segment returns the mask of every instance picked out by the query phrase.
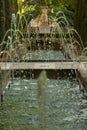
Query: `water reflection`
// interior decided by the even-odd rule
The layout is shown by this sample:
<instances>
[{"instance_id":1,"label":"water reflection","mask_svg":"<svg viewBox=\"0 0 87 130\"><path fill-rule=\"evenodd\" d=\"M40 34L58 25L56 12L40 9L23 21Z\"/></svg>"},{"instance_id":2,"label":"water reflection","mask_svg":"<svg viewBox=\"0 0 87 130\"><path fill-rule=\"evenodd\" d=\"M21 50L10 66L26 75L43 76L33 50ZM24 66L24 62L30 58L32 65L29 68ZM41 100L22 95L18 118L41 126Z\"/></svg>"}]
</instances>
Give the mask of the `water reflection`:
<instances>
[{"instance_id":1,"label":"water reflection","mask_svg":"<svg viewBox=\"0 0 87 130\"><path fill-rule=\"evenodd\" d=\"M14 79L13 83L11 84L11 88L8 90L7 88L5 94L4 101L3 105L0 108L0 129L3 130L86 130L87 128L87 101L84 99L82 99L82 95L79 90L79 86L77 82L74 80L53 80L47 79L46 99L46 105L45 103L46 112L40 113L41 112L40 108L38 104L38 93L37 80L33 79L29 80L21 79ZM40 119L41 117L41 121Z\"/></svg>"}]
</instances>

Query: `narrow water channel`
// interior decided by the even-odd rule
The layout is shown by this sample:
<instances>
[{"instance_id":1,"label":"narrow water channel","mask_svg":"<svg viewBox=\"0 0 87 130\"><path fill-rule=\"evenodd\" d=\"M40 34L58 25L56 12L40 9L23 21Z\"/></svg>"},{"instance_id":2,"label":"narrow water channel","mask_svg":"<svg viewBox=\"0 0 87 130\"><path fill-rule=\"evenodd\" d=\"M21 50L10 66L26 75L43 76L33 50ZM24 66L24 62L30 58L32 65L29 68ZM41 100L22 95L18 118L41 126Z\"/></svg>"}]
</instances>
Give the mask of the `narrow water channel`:
<instances>
[{"instance_id":1,"label":"narrow water channel","mask_svg":"<svg viewBox=\"0 0 87 130\"><path fill-rule=\"evenodd\" d=\"M81 92L79 90L79 85L77 81L73 79L73 80L64 79L60 80L51 79L47 79L47 85L45 89L45 95L41 98L45 98L45 104L43 104L39 105L38 100L38 93L37 80L33 79L29 80L23 79L14 79L13 83L11 83L11 85L10 89L7 89L6 87L6 91L4 97L4 101L2 105L0 107L0 130L87 130L87 102L86 100L81 97L83 97Z\"/></svg>"}]
</instances>

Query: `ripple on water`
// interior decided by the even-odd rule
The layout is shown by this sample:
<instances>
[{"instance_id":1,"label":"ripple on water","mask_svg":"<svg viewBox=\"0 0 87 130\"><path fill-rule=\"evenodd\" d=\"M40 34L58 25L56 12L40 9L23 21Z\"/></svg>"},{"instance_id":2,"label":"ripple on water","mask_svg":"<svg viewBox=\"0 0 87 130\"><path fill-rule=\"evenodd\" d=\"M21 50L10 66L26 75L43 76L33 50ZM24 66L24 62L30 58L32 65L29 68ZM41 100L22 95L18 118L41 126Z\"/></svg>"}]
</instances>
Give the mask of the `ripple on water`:
<instances>
[{"instance_id":1,"label":"ripple on water","mask_svg":"<svg viewBox=\"0 0 87 130\"><path fill-rule=\"evenodd\" d=\"M6 91L3 104L0 108L0 129L3 130L50 130L85 130L87 129L85 121L86 123L87 121L87 110L86 106L87 102L83 99L79 90L79 86L77 82L76 81L62 80L53 80L48 79L47 82L45 98L45 104L39 102L37 91L38 91L37 86L37 82L36 80L14 79L13 83L11 85L10 90L6 89ZM43 96L42 99L44 98Z\"/></svg>"}]
</instances>

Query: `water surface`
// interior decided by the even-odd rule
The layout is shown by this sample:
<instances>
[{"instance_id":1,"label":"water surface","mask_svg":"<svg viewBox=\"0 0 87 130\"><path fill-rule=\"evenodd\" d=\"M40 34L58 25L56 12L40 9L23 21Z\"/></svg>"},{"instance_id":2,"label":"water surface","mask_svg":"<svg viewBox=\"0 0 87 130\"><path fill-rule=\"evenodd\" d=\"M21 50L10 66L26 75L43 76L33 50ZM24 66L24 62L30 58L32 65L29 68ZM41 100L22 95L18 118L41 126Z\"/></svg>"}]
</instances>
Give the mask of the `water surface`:
<instances>
[{"instance_id":1,"label":"water surface","mask_svg":"<svg viewBox=\"0 0 87 130\"><path fill-rule=\"evenodd\" d=\"M45 93L45 97L41 97L46 99L44 105L42 102L41 106L38 102L39 100L37 94L38 96L38 93L37 80L33 79L29 80L23 79L14 79L13 83L11 83L11 85L10 89L6 89L6 92L4 98L4 102L0 108L0 130L87 130L87 102L86 100L82 98L82 94L79 90L79 86L76 80L67 80L69 79L63 80L53 80L48 79Z\"/></svg>"},{"instance_id":2,"label":"water surface","mask_svg":"<svg viewBox=\"0 0 87 130\"><path fill-rule=\"evenodd\" d=\"M25 61L30 60L65 60L65 59L62 52L60 51L46 50L38 50L40 51L36 50L35 51L31 51L24 56L23 59L23 60L27 60Z\"/></svg>"}]
</instances>

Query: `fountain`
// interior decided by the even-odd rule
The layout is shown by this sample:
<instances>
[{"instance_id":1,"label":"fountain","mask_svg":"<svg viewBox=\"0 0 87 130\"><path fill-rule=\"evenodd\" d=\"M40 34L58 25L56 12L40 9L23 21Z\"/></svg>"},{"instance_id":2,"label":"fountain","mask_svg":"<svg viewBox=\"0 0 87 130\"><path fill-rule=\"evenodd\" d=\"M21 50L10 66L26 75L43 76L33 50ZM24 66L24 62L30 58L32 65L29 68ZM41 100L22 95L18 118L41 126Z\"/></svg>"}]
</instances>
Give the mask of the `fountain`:
<instances>
[{"instance_id":1,"label":"fountain","mask_svg":"<svg viewBox=\"0 0 87 130\"><path fill-rule=\"evenodd\" d=\"M39 123L42 122L46 121L45 120L46 110L46 104L47 98L46 94L47 84L47 78L46 71L44 70L42 70L37 80L37 86L38 89L37 92L38 90L37 94L38 92L37 96L39 109L39 116L38 117Z\"/></svg>"},{"instance_id":2,"label":"fountain","mask_svg":"<svg viewBox=\"0 0 87 130\"><path fill-rule=\"evenodd\" d=\"M78 49L77 51L78 45L80 49L80 53L82 52L83 48L83 44L79 35L76 30L70 27L69 23L66 18L63 12L61 11L60 11L56 14L56 18L50 18L48 23L47 11L47 7L43 7L41 16L36 18L35 20L32 16L32 20L29 22L27 22L27 20L25 16L23 15L19 16L19 14L12 14L11 30L10 28L6 33L0 46L1 46L1 54L4 53L2 49L5 43L5 49L8 55L8 56L7 60L11 60L12 62L11 55L14 55L13 60L14 61L20 61L24 59L25 61L27 54L25 54L29 51L26 49L29 49L30 53L29 52L29 56L32 61L32 52L34 47L34 52L37 48L38 50L38 52L42 52L42 50L47 50L49 51L47 55L49 56L47 57L52 57L49 54L53 52L50 50L58 50L62 48L63 49L62 51L67 59L76 60L78 55ZM45 32L41 32L42 25L43 27L44 25ZM26 35L29 37L27 38L23 35L24 31L26 31ZM50 28L48 29L47 30L47 25ZM44 20L46 21L42 22L44 18ZM33 38L33 34L34 36L34 41ZM79 41L77 40L78 38L79 40ZM41 55L41 54L42 53L38 54ZM75 35L74 33L75 31ZM48 58L47 59L48 62Z\"/></svg>"},{"instance_id":3,"label":"fountain","mask_svg":"<svg viewBox=\"0 0 87 130\"><path fill-rule=\"evenodd\" d=\"M40 16L35 19L34 20L33 16L29 23L24 15L22 15L20 16L17 12L16 16L15 14L12 14L11 30L10 28L6 33L0 46L1 46L1 56L2 57L1 61L10 61L14 63L15 62L26 61L30 62L35 61L45 61L45 62L61 60L69 60L69 59L74 61L77 60L78 55L80 54L83 48L82 42L80 37L76 30L70 27L69 23L66 18L63 12L59 11L56 15L56 18L50 17L49 21L48 19L47 12L47 7L42 7L42 12L41 16ZM7 57L5 58L7 59L3 60L3 54L5 50L6 52ZM41 27L44 26L45 32L41 32ZM5 43L5 47L4 51L2 50L3 47ZM78 52L78 47L79 45L80 50L79 54ZM46 30L47 26L49 27L49 30ZM26 38L24 34L25 34L29 37ZM77 36L79 40L78 42L77 40ZM31 17L31 14L28 16ZM34 38L32 37L34 34ZM43 21L44 18L44 23ZM76 33L76 38L75 36ZM57 56L60 55L59 57ZM75 31L75 35L74 33ZM80 44L81 42L81 46ZM62 50L62 54L61 52ZM64 53L64 57L63 55Z\"/></svg>"},{"instance_id":4,"label":"fountain","mask_svg":"<svg viewBox=\"0 0 87 130\"><path fill-rule=\"evenodd\" d=\"M42 7L41 11L42 13L40 16L34 19L33 15L32 17L31 16L31 14L29 15L32 19L28 22L25 16L23 15L15 14L17 15L13 14L12 15L11 29L9 29L6 33L0 46L1 46L0 51L1 49L1 54L0 54L2 58L0 58L1 61L10 61L14 63L15 62L29 62L38 61L45 62L62 60L66 61L67 60L75 61L78 60L78 56L82 53L83 48L83 44L79 35L76 30L72 28L66 18L66 17L62 11L60 11L57 13L55 18L51 17L48 20L47 11L47 7ZM44 26L44 32L41 31L42 26ZM3 59L4 52L7 58ZM25 33L28 37L26 39ZM78 46L80 49L80 51L78 51ZM3 51L3 46L5 46L4 49ZM50 29L47 29L47 25L48 27ZM32 71L33 73L33 69L32 67ZM44 23L43 21L44 18ZM58 56L59 54L59 58Z\"/></svg>"},{"instance_id":5,"label":"fountain","mask_svg":"<svg viewBox=\"0 0 87 130\"><path fill-rule=\"evenodd\" d=\"M27 22L25 18L25 16L23 16L23 15L19 17L19 16L18 12L15 16L15 14L12 14L11 28L7 30L7 31L4 36L3 39L2 43L0 45L0 61L3 62L7 63L8 62L12 62L12 63L21 61L23 56L26 54L27 50L26 41L24 44L24 38L22 30L23 30L23 24L25 24L27 28ZM0 91L1 99L2 100L3 91L7 83L9 87L8 81L9 83L9 80L12 80L10 79L9 78L9 73L11 78L11 72L12 74L12 78L13 80L14 78L14 70L12 70L12 72L9 70L3 70L2 75L2 81L1 79L2 85L0 87L2 87L2 90ZM28 30L27 33L29 33ZM4 65L7 66L7 64ZM24 23L21 22L23 21ZM8 74L5 74L6 73Z\"/></svg>"},{"instance_id":6,"label":"fountain","mask_svg":"<svg viewBox=\"0 0 87 130\"><path fill-rule=\"evenodd\" d=\"M20 61L27 51L27 44L24 38L23 31L24 26L26 29L27 34L29 35L28 24L25 16L23 15L19 16L18 12L15 16L15 14L12 14L11 28L8 30L7 31L4 36L2 43L0 45L0 53L4 53L5 50L10 56L9 60L12 61L12 57L14 62L16 57L17 62L18 61ZM4 47L4 52L3 49L3 45ZM29 42L31 41L26 41ZM8 59L7 60L8 62Z\"/></svg>"},{"instance_id":7,"label":"fountain","mask_svg":"<svg viewBox=\"0 0 87 130\"><path fill-rule=\"evenodd\" d=\"M7 123L2 126L0 126L3 130L5 127L10 130L14 129L18 130L19 129L45 129L49 130L58 129L64 129L64 130L68 128L74 130L78 130L83 127L81 122L86 119L86 116L83 116L81 111L83 111L80 105L86 106L82 103L81 105L82 95L79 90L79 85L75 76L75 70L61 70L63 69L57 70L57 66L56 62L59 60L60 62L69 60L75 62L73 61L77 61L78 56L82 51L85 53L87 49L83 50L83 45L80 37L76 31L72 28L70 26L63 12L59 11L54 19L50 18L48 23L46 14L41 15L40 19L39 18L33 19L28 23L24 15L19 18L19 14L15 15L13 13L12 18L11 29L8 30L5 35L1 44L1 51L6 51L10 57L3 61L11 61L14 67L15 62L19 63L20 66L21 62L27 63L25 62L32 63L30 69L22 70L15 70L11 71L13 82L11 80L10 88L9 90L6 88L5 100L3 104L4 110L0 108L1 114L0 112L1 121ZM33 66L37 61L41 61L41 67L46 69L43 70L34 68L37 66ZM56 63L52 65L56 70L50 69L50 60ZM38 27L34 20L40 20ZM84 68L82 63L79 67L80 70ZM80 48L80 52L77 53L78 45ZM43 28L42 22L44 25L44 32L42 32ZM5 50L2 49L5 43ZM44 16L46 18L43 23ZM24 32L28 37L24 36ZM3 118L4 113L6 119ZM9 111L9 121L8 118L8 113ZM47 63L45 67L44 63ZM6 78L6 77L2 79L4 80ZM47 29L46 31L46 27L48 27ZM62 76L62 80L60 80L61 78ZM41 43L42 40L42 45ZM1 91L1 86L0 89ZM2 99L2 94L1 97ZM78 121L79 118L79 123Z\"/></svg>"},{"instance_id":8,"label":"fountain","mask_svg":"<svg viewBox=\"0 0 87 130\"><path fill-rule=\"evenodd\" d=\"M46 103L46 98L45 100L46 96L46 85L47 87L46 82L47 82L46 79L47 81L46 71L44 69L40 74L37 80L38 82L37 81L38 89L38 95L39 107L40 105L43 109Z\"/></svg>"}]
</instances>

